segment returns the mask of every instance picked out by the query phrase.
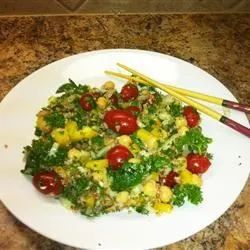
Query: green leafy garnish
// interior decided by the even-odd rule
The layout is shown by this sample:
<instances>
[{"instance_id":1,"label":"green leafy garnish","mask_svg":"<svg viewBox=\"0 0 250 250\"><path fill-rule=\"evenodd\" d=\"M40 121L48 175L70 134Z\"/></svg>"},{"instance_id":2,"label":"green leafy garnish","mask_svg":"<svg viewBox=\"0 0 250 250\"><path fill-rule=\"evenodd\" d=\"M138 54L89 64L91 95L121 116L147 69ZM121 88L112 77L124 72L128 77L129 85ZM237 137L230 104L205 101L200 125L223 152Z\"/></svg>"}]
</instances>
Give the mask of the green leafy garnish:
<instances>
[{"instance_id":1,"label":"green leafy garnish","mask_svg":"<svg viewBox=\"0 0 250 250\"><path fill-rule=\"evenodd\" d=\"M169 106L170 109L169 110L170 115L174 117L177 117L182 115L183 109L181 105L181 104L173 102L173 104L172 102Z\"/></svg>"},{"instance_id":2,"label":"green leafy garnish","mask_svg":"<svg viewBox=\"0 0 250 250\"><path fill-rule=\"evenodd\" d=\"M158 156L149 156L151 157L144 158L141 163L133 163L125 162L122 167L117 170L114 171L110 170L109 173L112 179L112 183L111 186L112 190L117 191L129 190L129 189L142 182L143 179L148 175L153 172L157 172L161 169L169 164L169 160L166 158Z\"/></svg>"},{"instance_id":3,"label":"green leafy garnish","mask_svg":"<svg viewBox=\"0 0 250 250\"><path fill-rule=\"evenodd\" d=\"M73 181L70 185L66 186L62 194L62 198L63 197L67 199L74 204L77 204L79 199L83 194L85 190L86 190L89 185L89 181L86 178L82 177Z\"/></svg>"},{"instance_id":4,"label":"green leafy garnish","mask_svg":"<svg viewBox=\"0 0 250 250\"><path fill-rule=\"evenodd\" d=\"M144 207L146 206L138 206L140 207L136 207L135 210L136 212L147 215L149 214L149 211Z\"/></svg>"},{"instance_id":5,"label":"green leafy garnish","mask_svg":"<svg viewBox=\"0 0 250 250\"><path fill-rule=\"evenodd\" d=\"M208 146L208 144L212 142L212 139L209 138L204 136L202 133L201 128L197 127L199 128L194 128L189 130L184 136L178 138L175 143L175 146L178 152L182 152L186 149L192 152L194 152L200 154L205 154L207 150Z\"/></svg>"},{"instance_id":6,"label":"green leafy garnish","mask_svg":"<svg viewBox=\"0 0 250 250\"><path fill-rule=\"evenodd\" d=\"M45 117L45 120L50 127L53 128L61 128L65 126L65 119L63 115L61 113L57 112L54 112L50 114Z\"/></svg>"},{"instance_id":7,"label":"green leafy garnish","mask_svg":"<svg viewBox=\"0 0 250 250\"><path fill-rule=\"evenodd\" d=\"M73 81L70 79L69 78L69 83L66 83L61 86L57 89L56 93L64 93L71 94L75 93L78 94L82 94L88 91L89 89L90 88L86 85L80 85L80 84L78 85Z\"/></svg>"},{"instance_id":8,"label":"green leafy garnish","mask_svg":"<svg viewBox=\"0 0 250 250\"><path fill-rule=\"evenodd\" d=\"M68 149L59 147L55 152L51 152L52 147L54 142L53 141L50 137L45 140L40 139L32 141L32 146L26 146L24 149L26 160L25 169L21 171L26 174L33 175L37 172L43 170L51 170L51 167L64 164L64 162L67 156L67 150Z\"/></svg>"},{"instance_id":9,"label":"green leafy garnish","mask_svg":"<svg viewBox=\"0 0 250 250\"><path fill-rule=\"evenodd\" d=\"M189 184L186 184L182 185L178 185L174 188L173 195L173 205L180 206L184 205L186 199L193 204L197 205L197 204L201 203L203 199L201 190L199 186Z\"/></svg>"}]
</instances>

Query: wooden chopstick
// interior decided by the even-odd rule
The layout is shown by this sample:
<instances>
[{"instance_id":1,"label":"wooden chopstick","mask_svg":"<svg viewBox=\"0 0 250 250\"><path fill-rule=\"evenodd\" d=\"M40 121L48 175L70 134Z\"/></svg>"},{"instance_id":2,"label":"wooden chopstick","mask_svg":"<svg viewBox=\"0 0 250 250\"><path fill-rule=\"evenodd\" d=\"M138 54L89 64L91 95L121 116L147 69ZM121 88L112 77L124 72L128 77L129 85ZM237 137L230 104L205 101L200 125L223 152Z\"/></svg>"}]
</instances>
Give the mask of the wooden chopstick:
<instances>
[{"instance_id":1,"label":"wooden chopstick","mask_svg":"<svg viewBox=\"0 0 250 250\"><path fill-rule=\"evenodd\" d=\"M224 99L201 93L182 88L176 87L166 84L161 84L164 86L178 93L191 97L202 100L207 102L212 103L229 108L244 112L246 113L250 113L250 105L244 104L242 104ZM130 80L144 84L147 84L147 82L138 77L135 77L124 74L111 71L105 71L105 73L111 75Z\"/></svg>"},{"instance_id":2,"label":"wooden chopstick","mask_svg":"<svg viewBox=\"0 0 250 250\"><path fill-rule=\"evenodd\" d=\"M151 85L160 89L180 100L186 103L187 104L192 106L198 110L219 121L224 124L241 133L249 137L250 137L250 129L232 120L212 109L189 98L179 93L178 93L155 80L152 79L142 74L137 71L122 64L118 63L117 64L118 66L128 71L129 72L145 81Z\"/></svg>"}]
</instances>

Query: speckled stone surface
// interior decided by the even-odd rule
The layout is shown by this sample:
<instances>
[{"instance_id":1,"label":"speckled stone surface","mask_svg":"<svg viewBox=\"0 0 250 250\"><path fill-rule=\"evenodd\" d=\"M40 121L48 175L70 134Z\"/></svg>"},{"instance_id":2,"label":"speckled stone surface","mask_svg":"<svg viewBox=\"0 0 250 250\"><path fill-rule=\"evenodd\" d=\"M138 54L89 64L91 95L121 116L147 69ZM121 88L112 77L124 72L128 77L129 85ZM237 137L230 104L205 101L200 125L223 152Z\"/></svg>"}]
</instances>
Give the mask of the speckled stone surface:
<instances>
[{"instance_id":1,"label":"speckled stone surface","mask_svg":"<svg viewBox=\"0 0 250 250\"><path fill-rule=\"evenodd\" d=\"M191 62L205 70L225 84L241 102L250 103L250 77L249 73L250 63L249 59L250 51L250 15L245 14L237 15L150 15L108 16L42 17L0 18L0 100L22 79L37 69L51 62L73 54L97 49L114 48L134 48L157 51L178 57ZM250 183L248 183L237 200L225 214L210 226L188 239L163 248L167 250L250 250ZM72 250L73 248L62 245L37 234L15 219L0 202L0 249L53 249Z\"/></svg>"}]
</instances>

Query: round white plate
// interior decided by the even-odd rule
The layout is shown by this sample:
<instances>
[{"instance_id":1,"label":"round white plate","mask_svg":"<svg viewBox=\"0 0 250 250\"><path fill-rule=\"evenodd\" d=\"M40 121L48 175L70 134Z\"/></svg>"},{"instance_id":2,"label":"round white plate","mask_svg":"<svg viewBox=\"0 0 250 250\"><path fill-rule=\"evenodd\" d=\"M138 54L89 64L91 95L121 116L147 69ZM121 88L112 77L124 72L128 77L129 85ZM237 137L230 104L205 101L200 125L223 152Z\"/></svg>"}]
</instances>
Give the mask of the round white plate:
<instances>
[{"instance_id":1,"label":"round white plate","mask_svg":"<svg viewBox=\"0 0 250 250\"><path fill-rule=\"evenodd\" d=\"M29 179L19 172L24 166L22 151L24 145L30 144L33 137L36 114L42 106L46 106L48 97L53 95L58 87L70 78L79 83L102 85L104 81L112 79L120 86L123 82L105 75L104 70L119 70L115 63L119 62L128 65L160 81L221 97L231 100L236 100L233 96L220 82L204 71L182 60L162 54L147 51L118 49L97 51L80 54L60 60L42 68L21 81L5 98L0 106L0 197L9 211L25 224L42 235L62 243L80 248L116 250L127 249L146 249L166 245L183 239L199 231L214 221L226 211L235 200L241 191L249 175L250 149L250 140L246 137L215 121L203 115L202 125L204 134L210 137L214 140L209 150L214 156L211 168L204 176L203 181L204 202L199 206L186 205L180 208L176 208L173 213L159 217L154 215L146 216L135 213L124 212L106 215L95 219L88 219L65 208L55 200L41 195L34 189ZM232 111L230 117L247 126L248 122L245 115L239 112ZM215 108L222 112L222 108L213 106Z\"/></svg>"}]
</instances>

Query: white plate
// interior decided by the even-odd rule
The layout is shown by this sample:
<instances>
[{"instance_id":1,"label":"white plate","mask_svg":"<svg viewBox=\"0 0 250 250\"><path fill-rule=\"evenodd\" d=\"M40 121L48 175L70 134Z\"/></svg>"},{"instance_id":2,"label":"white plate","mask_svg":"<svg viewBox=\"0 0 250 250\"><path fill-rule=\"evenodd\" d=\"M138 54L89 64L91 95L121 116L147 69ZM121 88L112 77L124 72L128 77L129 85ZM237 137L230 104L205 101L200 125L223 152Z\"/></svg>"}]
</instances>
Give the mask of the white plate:
<instances>
[{"instance_id":1,"label":"white plate","mask_svg":"<svg viewBox=\"0 0 250 250\"><path fill-rule=\"evenodd\" d=\"M118 49L120 50L107 50L90 52L76 55L60 60L40 69L23 80L7 95L0 105L0 197L7 208L22 222L42 235L62 243L76 247L94 249L146 249L166 245L183 239L197 232L212 223L228 209L240 193L249 175L250 149L250 142L248 138L203 115L202 126L206 135L213 138L214 142L208 150L215 155L212 166L204 176L204 202L199 206L186 205L180 208L176 208L172 214L159 217L153 215L145 216L134 213L130 214L125 212L107 215L91 220L67 210L56 201L40 195L33 187L29 179L19 172L24 167L22 151L24 145L30 144L33 135L35 120L35 115L40 108L47 104L48 97L54 94L58 86L66 82L69 77L77 82L100 85L111 77L104 75L104 70L110 69L117 70L116 63L121 62L161 81L170 82L182 87L234 100L233 96L220 82L204 71L188 63L173 57L157 53L144 51ZM230 117L248 126L246 115L232 110ZM114 80L121 85L122 81ZM216 108L222 112L221 108Z\"/></svg>"}]
</instances>

